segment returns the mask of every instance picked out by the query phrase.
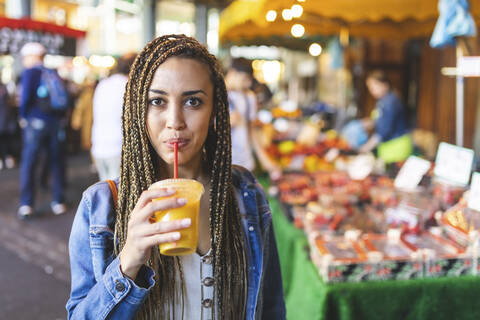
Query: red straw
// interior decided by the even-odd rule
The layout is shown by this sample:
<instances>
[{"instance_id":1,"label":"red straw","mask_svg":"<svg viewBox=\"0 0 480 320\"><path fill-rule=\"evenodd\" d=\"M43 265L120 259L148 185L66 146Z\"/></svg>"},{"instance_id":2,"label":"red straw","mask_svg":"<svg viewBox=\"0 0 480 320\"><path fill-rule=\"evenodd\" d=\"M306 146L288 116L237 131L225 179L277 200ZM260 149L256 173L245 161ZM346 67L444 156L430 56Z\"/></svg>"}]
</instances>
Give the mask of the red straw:
<instances>
[{"instance_id":1,"label":"red straw","mask_svg":"<svg viewBox=\"0 0 480 320\"><path fill-rule=\"evenodd\" d=\"M178 142L174 142L174 178L177 179L178 177Z\"/></svg>"}]
</instances>

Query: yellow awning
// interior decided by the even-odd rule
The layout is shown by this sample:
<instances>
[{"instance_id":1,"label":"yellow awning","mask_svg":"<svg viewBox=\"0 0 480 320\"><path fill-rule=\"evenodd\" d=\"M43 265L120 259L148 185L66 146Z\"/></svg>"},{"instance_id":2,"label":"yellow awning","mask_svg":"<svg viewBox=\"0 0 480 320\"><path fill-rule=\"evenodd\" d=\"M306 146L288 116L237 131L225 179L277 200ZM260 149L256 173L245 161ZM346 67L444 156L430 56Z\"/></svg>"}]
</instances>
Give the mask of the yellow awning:
<instances>
[{"instance_id":1,"label":"yellow awning","mask_svg":"<svg viewBox=\"0 0 480 320\"><path fill-rule=\"evenodd\" d=\"M294 0L236 0L222 12L220 19L220 41L223 42L259 38L271 36L289 36L291 27L294 23L301 23L305 28L305 35L327 35L338 34L341 29L347 29L351 36L401 39L419 37L429 37L433 31L434 27L439 15L437 7L439 0L308 0L301 2ZM294 4L300 4L303 8L303 15L290 21L284 21L281 17L282 10L290 7ZM480 21L480 1L471 1L471 12L478 24ZM268 10L275 10L278 18L273 22L267 22L265 17Z\"/></svg>"}]
</instances>

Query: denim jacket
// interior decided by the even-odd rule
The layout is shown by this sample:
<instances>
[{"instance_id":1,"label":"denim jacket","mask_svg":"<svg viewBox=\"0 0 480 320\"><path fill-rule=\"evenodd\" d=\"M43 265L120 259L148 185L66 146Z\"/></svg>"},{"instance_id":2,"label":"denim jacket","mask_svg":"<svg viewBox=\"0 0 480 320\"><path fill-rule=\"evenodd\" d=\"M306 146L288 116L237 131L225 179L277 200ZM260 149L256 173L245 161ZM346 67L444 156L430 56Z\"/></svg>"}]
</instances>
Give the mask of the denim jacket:
<instances>
[{"instance_id":1,"label":"denim jacket","mask_svg":"<svg viewBox=\"0 0 480 320\"><path fill-rule=\"evenodd\" d=\"M147 285L144 289L120 272L119 259L113 253L113 232L115 223L111 192L106 182L100 182L85 190L74 220L69 242L71 273L71 293L67 303L68 319L132 319L155 283L153 269L143 265L138 274ZM245 238L248 276L246 319L285 319L286 315L278 254L273 229L270 209L262 189L250 172L240 167L233 167L233 183L238 201Z\"/></svg>"}]
</instances>

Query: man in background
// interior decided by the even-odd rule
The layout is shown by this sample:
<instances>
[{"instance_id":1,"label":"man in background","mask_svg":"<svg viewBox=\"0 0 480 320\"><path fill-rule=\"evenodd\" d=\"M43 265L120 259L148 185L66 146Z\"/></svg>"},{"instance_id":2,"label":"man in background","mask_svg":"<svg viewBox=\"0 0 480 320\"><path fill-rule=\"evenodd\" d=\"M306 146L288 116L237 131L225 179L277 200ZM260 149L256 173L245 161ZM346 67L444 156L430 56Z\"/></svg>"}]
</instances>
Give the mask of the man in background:
<instances>
[{"instance_id":1,"label":"man in background","mask_svg":"<svg viewBox=\"0 0 480 320\"><path fill-rule=\"evenodd\" d=\"M66 208L64 196L64 164L63 159L64 153L63 146L65 139L65 132L63 127L62 120L65 114L64 110L51 108L48 89L43 83L42 76L48 71L54 72L58 76L54 70L47 70L43 65L43 59L46 53L45 47L39 43L32 42L24 45L20 52L24 69L21 78L21 90L19 110L20 120L20 125L22 129L22 156L20 168L20 206L18 210L18 217L22 219L29 217L34 213L35 177L35 171L38 158L41 152L47 153L52 180L52 196L51 209L54 214L59 215L66 212Z\"/></svg>"}]
</instances>

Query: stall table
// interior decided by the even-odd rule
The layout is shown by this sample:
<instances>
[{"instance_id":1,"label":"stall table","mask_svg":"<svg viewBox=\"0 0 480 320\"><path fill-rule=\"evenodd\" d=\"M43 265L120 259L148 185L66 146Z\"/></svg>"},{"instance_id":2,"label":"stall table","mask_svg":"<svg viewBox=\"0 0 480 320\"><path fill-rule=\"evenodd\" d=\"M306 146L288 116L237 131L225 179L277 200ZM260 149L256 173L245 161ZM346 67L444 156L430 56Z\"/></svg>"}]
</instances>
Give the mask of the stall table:
<instances>
[{"instance_id":1,"label":"stall table","mask_svg":"<svg viewBox=\"0 0 480 320\"><path fill-rule=\"evenodd\" d=\"M334 319L366 319L370 320L379 319L480 319L480 277L470 276L465 276L454 278L429 278L406 280L327 284L323 282L309 256L309 249L307 239L303 231L298 229L287 219L278 200L269 196L282 271L283 282L287 312L287 319L297 320ZM268 186L268 180L259 179L264 186Z\"/></svg>"}]
</instances>

